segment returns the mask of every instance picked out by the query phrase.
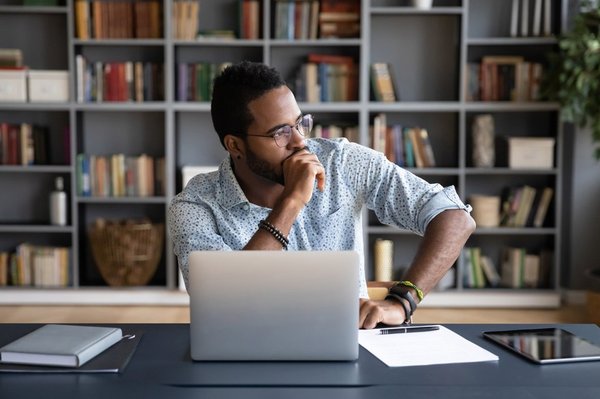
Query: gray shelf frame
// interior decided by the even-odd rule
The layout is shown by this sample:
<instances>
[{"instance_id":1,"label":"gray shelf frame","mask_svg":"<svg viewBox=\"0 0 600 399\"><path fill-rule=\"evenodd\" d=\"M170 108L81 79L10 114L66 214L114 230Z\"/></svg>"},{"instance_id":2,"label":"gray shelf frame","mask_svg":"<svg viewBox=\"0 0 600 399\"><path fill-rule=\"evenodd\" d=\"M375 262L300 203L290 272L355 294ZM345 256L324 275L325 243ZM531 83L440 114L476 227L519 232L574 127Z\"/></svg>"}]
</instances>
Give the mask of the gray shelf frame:
<instances>
[{"instance_id":1,"label":"gray shelf frame","mask_svg":"<svg viewBox=\"0 0 600 399\"><path fill-rule=\"evenodd\" d=\"M359 60L359 100L354 102L340 103L298 104L306 112L355 115L358 122L360 144L369 145L369 124L371 116L376 113L451 113L457 116L458 164L454 167L419 169L411 167L410 171L424 177L448 177L456 180L459 194L464 198L468 176L529 176L548 175L555 179L554 227L550 228L496 229L478 229L473 236L553 236L555 245L554 285L551 290L559 292L559 268L561 233L563 129L557 125L556 167L550 170L518 170L503 168L484 170L467 167L467 114L478 112L547 112L558 113L559 105L554 103L537 103L465 102L463 67L467 61L467 54L470 47L523 46L556 46L556 38L470 37L468 23L471 0L462 0L460 6L434 7L430 10L420 10L410 7L371 6L371 0L361 0L361 36L357 39L300 40L296 41L270 39L272 6L269 0L262 0L262 38L257 40L223 40L203 39L195 41L176 40L172 36L171 1L163 0L163 21L164 37L160 39L138 39L86 40L76 39L74 33L74 0L66 0L66 6L54 7L0 6L0 14L19 13L64 14L68 25L67 31L68 65L70 79L70 102L64 104L0 103L0 111L68 111L71 128L71 165L38 167L0 167L0 173L57 173L70 175L71 211L71 225L64 228L45 226L0 225L0 233L27 232L34 234L71 234L72 252L74 261L72 276L74 283L72 289L90 289L80 285L79 273L80 217L78 209L80 204L110 205L119 204L163 205L165 214L170 201L176 194L178 153L176 144L186 128L177 125L178 116L191 113L205 116L210 114L210 103L175 102L174 91L176 85L175 66L179 49L201 49L209 52L224 48L235 50L256 49L261 53L263 62L271 66L273 53L285 49L357 49ZM161 112L164 116L164 145L166 188L165 197L137 198L94 198L77 196L74 162L78 146L77 120L82 112ZM451 101L414 101L385 104L370 101L369 67L371 60L370 40L372 18L390 16L424 18L440 16L459 19L458 72L458 99ZM75 102L75 54L85 47L116 48L129 46L162 48L165 66L165 101L142 103L108 103L96 104ZM413 233L389 227L368 225L368 212L363 212L365 254L366 262L370 258L369 240L379 235L401 236ZM177 266L171 243L167 237L166 246L166 290L177 289ZM463 288L460 270L458 272L456 293L473 290ZM553 4L560 2L562 27L565 26L565 4L559 0L553 0ZM158 287L153 286L146 289L154 290Z\"/></svg>"}]
</instances>

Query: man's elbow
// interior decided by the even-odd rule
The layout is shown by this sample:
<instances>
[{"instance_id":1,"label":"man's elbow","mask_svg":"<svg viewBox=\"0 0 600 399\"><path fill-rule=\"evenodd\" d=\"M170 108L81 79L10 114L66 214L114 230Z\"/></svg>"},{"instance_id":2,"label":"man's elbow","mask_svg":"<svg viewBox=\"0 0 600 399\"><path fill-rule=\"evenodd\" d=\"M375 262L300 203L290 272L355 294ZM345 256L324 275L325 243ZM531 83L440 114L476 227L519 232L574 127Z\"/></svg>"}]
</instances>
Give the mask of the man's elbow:
<instances>
[{"instance_id":1,"label":"man's elbow","mask_svg":"<svg viewBox=\"0 0 600 399\"><path fill-rule=\"evenodd\" d=\"M464 228L468 235L469 237L476 229L476 223L473 217L467 212L463 212L464 226L465 224Z\"/></svg>"},{"instance_id":2,"label":"man's elbow","mask_svg":"<svg viewBox=\"0 0 600 399\"><path fill-rule=\"evenodd\" d=\"M447 210L440 215L444 215L446 219L446 225L457 234L461 235L467 238L475 231L476 227L476 223L469 213L463 210L456 209L454 210Z\"/></svg>"}]
</instances>

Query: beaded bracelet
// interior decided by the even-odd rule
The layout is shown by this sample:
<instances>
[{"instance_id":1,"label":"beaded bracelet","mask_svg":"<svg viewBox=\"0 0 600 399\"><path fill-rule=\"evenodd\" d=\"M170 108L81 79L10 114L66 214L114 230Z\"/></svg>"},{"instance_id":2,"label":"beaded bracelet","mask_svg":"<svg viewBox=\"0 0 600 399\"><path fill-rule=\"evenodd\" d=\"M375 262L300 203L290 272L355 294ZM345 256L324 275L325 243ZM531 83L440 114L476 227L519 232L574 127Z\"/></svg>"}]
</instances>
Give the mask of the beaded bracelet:
<instances>
[{"instance_id":1,"label":"beaded bracelet","mask_svg":"<svg viewBox=\"0 0 600 399\"><path fill-rule=\"evenodd\" d=\"M273 237L279 241L285 251L288 249L289 241L277 228L267 221L262 219L259 223L259 228L261 228L269 232Z\"/></svg>"},{"instance_id":2,"label":"beaded bracelet","mask_svg":"<svg viewBox=\"0 0 600 399\"><path fill-rule=\"evenodd\" d=\"M413 283L412 282L407 280L402 280L404 281L400 281L395 285L400 285L415 289L416 292L419 299L419 301L422 301L424 299L424 295L423 291L419 288Z\"/></svg>"}]
</instances>

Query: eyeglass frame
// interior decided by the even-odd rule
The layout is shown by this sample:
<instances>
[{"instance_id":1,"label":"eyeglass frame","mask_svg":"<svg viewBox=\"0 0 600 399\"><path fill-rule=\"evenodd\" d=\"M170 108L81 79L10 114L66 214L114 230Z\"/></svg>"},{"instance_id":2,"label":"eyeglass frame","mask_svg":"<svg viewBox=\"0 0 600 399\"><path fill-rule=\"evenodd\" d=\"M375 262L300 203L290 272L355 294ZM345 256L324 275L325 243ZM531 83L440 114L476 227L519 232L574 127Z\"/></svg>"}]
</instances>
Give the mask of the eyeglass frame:
<instances>
[{"instance_id":1,"label":"eyeglass frame","mask_svg":"<svg viewBox=\"0 0 600 399\"><path fill-rule=\"evenodd\" d=\"M288 125L278 126L271 129L265 133L260 135L258 134L250 134L246 133L245 136L254 137L272 138L275 142L278 147L282 148L288 145L291 140L294 128L302 137L304 137L311 132L314 122L314 118L312 114L300 115L297 121L294 125ZM307 117L310 117L310 128L305 132L302 124ZM287 137L287 141L284 145L280 145L276 137ZM287 134L285 130L289 129Z\"/></svg>"}]
</instances>

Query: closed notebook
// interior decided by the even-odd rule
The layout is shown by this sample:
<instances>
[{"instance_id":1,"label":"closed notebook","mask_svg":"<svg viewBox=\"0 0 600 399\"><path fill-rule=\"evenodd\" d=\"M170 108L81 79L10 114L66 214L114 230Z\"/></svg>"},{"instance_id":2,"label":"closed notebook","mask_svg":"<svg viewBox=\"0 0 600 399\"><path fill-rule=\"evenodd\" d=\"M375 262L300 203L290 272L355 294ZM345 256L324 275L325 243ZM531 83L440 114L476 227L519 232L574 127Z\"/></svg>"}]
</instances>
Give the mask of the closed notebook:
<instances>
[{"instance_id":1,"label":"closed notebook","mask_svg":"<svg viewBox=\"0 0 600 399\"><path fill-rule=\"evenodd\" d=\"M16 340L0 349L0 361L6 363L29 364L74 367L79 367L122 339L122 332L120 328L66 325L46 325Z\"/></svg>"}]
</instances>

